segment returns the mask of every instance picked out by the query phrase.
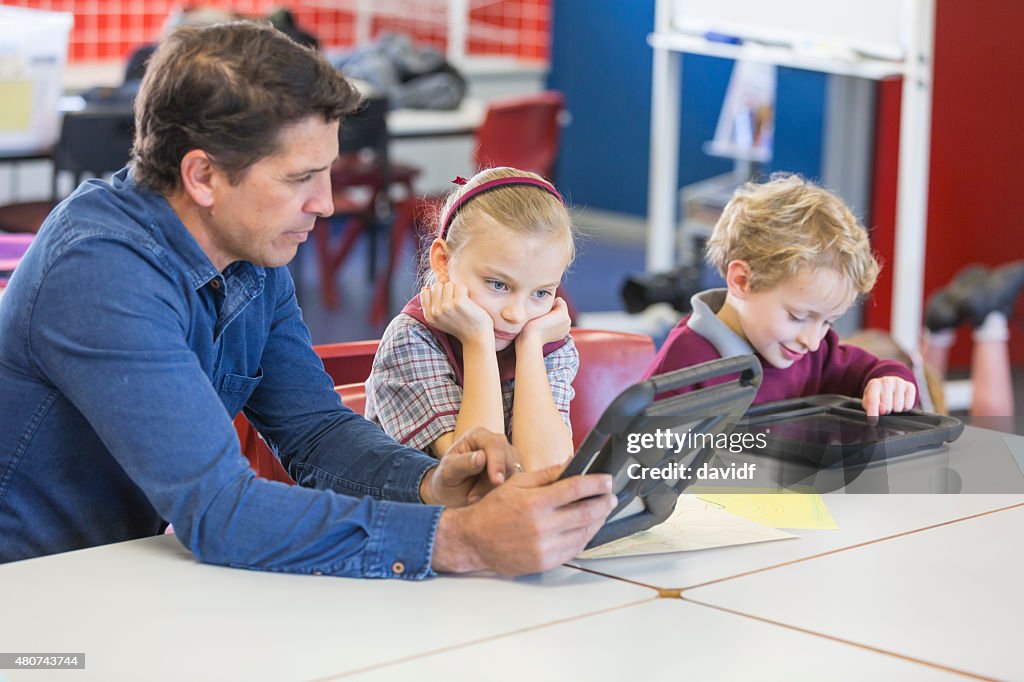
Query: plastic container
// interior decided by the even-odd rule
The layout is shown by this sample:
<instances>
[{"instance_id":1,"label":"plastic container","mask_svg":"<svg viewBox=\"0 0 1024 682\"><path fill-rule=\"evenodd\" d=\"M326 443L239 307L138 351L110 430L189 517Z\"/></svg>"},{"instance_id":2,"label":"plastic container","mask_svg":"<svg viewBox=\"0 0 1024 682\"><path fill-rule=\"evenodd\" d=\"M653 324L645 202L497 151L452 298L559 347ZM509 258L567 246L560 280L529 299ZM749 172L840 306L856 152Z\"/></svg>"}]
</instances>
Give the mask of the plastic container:
<instances>
[{"instance_id":1,"label":"plastic container","mask_svg":"<svg viewBox=\"0 0 1024 682\"><path fill-rule=\"evenodd\" d=\"M0 156L33 152L50 147L58 140L60 118L58 110L58 100L61 94L70 30L73 24L73 15L69 13L44 11L17 7L0 6L0 103Z\"/></svg>"}]
</instances>

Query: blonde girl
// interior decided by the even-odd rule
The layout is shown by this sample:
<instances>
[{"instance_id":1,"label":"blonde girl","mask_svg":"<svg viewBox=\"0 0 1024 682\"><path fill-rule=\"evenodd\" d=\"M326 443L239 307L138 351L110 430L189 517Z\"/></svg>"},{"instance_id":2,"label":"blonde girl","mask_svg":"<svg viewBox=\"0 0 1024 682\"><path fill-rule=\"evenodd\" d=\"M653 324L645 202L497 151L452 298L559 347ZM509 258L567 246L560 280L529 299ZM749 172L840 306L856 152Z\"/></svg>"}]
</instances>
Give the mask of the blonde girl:
<instances>
[{"instance_id":1,"label":"blonde girl","mask_svg":"<svg viewBox=\"0 0 1024 682\"><path fill-rule=\"evenodd\" d=\"M555 294L576 251L570 217L560 193L539 175L510 168L490 168L476 174L449 197L441 213L435 237L427 253L423 287L386 329L366 385L366 414L399 442L441 456L456 439L475 426L506 434L520 453L525 470L532 470L563 461L573 452L568 412L579 358L569 333L570 321L565 301Z\"/></svg>"}]
</instances>

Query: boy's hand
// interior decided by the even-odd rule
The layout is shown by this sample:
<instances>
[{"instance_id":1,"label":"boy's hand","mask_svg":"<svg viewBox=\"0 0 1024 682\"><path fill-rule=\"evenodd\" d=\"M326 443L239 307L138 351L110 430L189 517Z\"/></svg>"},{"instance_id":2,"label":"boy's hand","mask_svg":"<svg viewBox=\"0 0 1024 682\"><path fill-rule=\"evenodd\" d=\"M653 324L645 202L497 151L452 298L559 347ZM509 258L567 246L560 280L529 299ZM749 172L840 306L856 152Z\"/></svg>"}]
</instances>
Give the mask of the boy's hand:
<instances>
[{"instance_id":1,"label":"boy's hand","mask_svg":"<svg viewBox=\"0 0 1024 682\"><path fill-rule=\"evenodd\" d=\"M421 291L420 299L426 320L431 325L458 338L464 345L474 340L494 338L493 322L489 314L471 299L465 286L450 282L438 283Z\"/></svg>"},{"instance_id":2,"label":"boy's hand","mask_svg":"<svg viewBox=\"0 0 1024 682\"><path fill-rule=\"evenodd\" d=\"M571 323L566 302L560 297L556 297L551 311L528 322L525 326L517 339L517 343L521 340L525 342L535 339L542 345L562 340L569 332Z\"/></svg>"},{"instance_id":3,"label":"boy's hand","mask_svg":"<svg viewBox=\"0 0 1024 682\"><path fill-rule=\"evenodd\" d=\"M914 384L899 377L893 376L886 376L870 380L865 388L862 404L868 417L876 417L894 412L902 412L912 409L916 402L916 388Z\"/></svg>"}]
</instances>

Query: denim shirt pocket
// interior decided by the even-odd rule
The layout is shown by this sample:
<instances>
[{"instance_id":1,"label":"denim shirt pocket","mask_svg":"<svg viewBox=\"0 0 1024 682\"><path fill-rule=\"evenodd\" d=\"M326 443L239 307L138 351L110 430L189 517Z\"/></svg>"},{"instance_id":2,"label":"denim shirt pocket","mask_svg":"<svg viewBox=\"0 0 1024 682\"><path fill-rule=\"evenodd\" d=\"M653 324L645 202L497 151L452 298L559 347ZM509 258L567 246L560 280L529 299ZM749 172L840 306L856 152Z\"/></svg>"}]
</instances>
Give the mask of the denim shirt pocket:
<instances>
[{"instance_id":1,"label":"denim shirt pocket","mask_svg":"<svg viewBox=\"0 0 1024 682\"><path fill-rule=\"evenodd\" d=\"M261 367L255 377L248 377L241 375L228 373L223 376L219 391L219 396L228 414L233 418L240 411L259 384L264 376Z\"/></svg>"}]
</instances>

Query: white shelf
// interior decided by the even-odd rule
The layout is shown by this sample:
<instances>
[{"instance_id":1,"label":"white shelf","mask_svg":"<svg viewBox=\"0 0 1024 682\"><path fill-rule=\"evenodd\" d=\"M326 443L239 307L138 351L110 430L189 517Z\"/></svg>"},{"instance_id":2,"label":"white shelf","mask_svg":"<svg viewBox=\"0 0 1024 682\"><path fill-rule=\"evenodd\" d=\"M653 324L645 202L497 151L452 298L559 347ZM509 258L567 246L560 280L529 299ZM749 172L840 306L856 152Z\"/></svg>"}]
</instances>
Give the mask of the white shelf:
<instances>
[{"instance_id":1,"label":"white shelf","mask_svg":"<svg viewBox=\"0 0 1024 682\"><path fill-rule=\"evenodd\" d=\"M703 37L677 33L671 34L652 33L648 37L648 42L653 48L691 54L696 54L748 61L875 80L903 74L905 70L903 62L860 56L856 53L845 55L827 54L823 47L813 52L811 48L799 49L790 46L772 45L750 42L738 45L707 40Z\"/></svg>"}]
</instances>

